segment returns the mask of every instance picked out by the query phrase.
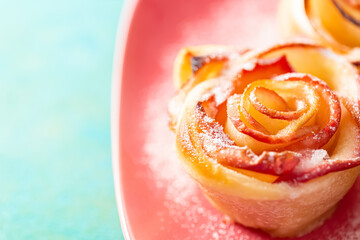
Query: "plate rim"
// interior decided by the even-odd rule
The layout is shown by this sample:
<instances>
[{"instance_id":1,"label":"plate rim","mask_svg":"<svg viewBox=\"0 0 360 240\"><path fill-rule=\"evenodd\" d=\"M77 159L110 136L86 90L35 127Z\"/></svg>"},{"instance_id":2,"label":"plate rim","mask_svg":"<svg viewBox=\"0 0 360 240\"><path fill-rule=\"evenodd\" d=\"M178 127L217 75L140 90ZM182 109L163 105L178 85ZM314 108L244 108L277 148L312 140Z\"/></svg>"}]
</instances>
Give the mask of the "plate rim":
<instances>
[{"instance_id":1,"label":"plate rim","mask_svg":"<svg viewBox=\"0 0 360 240\"><path fill-rule=\"evenodd\" d=\"M125 0L124 4L120 13L115 40L114 54L113 59L111 89L111 103L110 110L111 108L110 118L111 152L115 195L120 223L123 235L126 240L134 239L129 223L124 201L124 195L122 190L121 173L121 148L120 129L121 123L120 121L123 74L126 49L128 44L129 35L129 31L133 21L135 12L138 6L139 0Z\"/></svg>"}]
</instances>

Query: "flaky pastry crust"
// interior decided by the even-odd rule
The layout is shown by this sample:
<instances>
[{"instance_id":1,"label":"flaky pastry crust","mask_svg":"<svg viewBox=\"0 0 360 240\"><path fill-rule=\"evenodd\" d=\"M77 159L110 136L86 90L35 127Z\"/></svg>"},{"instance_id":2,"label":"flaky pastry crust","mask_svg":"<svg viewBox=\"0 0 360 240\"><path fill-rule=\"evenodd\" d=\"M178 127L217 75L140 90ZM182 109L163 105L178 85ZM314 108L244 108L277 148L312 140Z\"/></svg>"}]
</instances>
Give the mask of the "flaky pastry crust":
<instances>
[{"instance_id":1,"label":"flaky pastry crust","mask_svg":"<svg viewBox=\"0 0 360 240\"><path fill-rule=\"evenodd\" d=\"M180 52L175 62L174 76L177 93L169 104L170 126L176 134L176 150L180 160L186 171L197 181L212 204L230 218L246 226L261 229L274 236L283 237L303 235L320 225L330 216L339 201L351 187L359 172L360 159L359 144L360 132L358 115L359 77L357 69L345 58L329 50L314 44L302 42L293 42L276 45L262 50L244 50L226 46L204 46L184 48Z\"/></svg>"}]
</instances>

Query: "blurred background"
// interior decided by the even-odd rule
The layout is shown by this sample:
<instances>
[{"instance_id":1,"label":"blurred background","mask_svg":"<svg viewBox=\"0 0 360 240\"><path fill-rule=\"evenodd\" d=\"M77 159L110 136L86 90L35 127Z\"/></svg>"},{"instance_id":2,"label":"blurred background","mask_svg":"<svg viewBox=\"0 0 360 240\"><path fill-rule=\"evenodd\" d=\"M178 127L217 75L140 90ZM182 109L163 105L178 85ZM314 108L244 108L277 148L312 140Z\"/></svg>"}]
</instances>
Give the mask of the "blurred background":
<instances>
[{"instance_id":1,"label":"blurred background","mask_svg":"<svg viewBox=\"0 0 360 240\"><path fill-rule=\"evenodd\" d=\"M110 135L110 102L112 63L118 21L124 0L70 0L54 1L38 0L34 1L16 0L14 1L1 1L0 16L0 112L0 239L123 239L115 200L111 162Z\"/></svg>"}]
</instances>

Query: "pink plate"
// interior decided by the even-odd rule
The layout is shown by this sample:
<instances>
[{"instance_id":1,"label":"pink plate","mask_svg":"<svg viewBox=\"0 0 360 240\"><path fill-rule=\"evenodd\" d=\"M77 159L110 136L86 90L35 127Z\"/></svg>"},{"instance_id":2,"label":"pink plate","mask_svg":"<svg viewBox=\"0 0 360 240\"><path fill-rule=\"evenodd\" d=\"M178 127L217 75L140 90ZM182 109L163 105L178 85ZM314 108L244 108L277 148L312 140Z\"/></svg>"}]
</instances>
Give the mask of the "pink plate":
<instances>
[{"instance_id":1,"label":"pink plate","mask_svg":"<svg viewBox=\"0 0 360 240\"><path fill-rule=\"evenodd\" d=\"M240 0L184 0L180 1L160 0L129 1L122 15L115 54L112 93L112 145L116 195L123 231L126 239L143 240L187 239L271 239L266 234L239 225L224 222L222 215L209 204L197 186L179 165L174 152L174 136L168 128L167 103L174 93L172 73L174 59L181 46L205 44L234 44L245 48L269 45L276 41L276 17L277 1L263 0L252 1ZM299 239L360 239L360 180L355 185L346 196L331 219L318 229Z\"/></svg>"}]
</instances>

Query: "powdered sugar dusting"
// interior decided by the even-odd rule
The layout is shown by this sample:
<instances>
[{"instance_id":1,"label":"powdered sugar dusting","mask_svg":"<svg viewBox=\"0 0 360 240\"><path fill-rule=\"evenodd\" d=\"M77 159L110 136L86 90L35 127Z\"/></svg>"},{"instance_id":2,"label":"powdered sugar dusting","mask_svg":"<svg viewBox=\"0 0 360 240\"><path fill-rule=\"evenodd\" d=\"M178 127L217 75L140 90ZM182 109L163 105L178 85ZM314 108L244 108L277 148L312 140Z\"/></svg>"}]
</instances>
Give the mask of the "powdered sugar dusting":
<instances>
[{"instance_id":1,"label":"powdered sugar dusting","mask_svg":"<svg viewBox=\"0 0 360 240\"><path fill-rule=\"evenodd\" d=\"M148 157L144 164L146 164L154 174L156 187L161 188L167 188L167 192L168 198L170 198L177 202L183 202L188 197L189 197L194 190L195 186L194 184L189 184L189 177L185 174L176 158L173 144L175 140L168 127L168 123L169 119L166 113L166 103L161 98L152 96L151 95L151 100L147 101L146 112L144 117L145 119L144 123L149 130L147 134L145 143L144 150ZM154 96L163 96L169 95L164 87L158 87L149 91L156 94ZM172 187L168 187L170 182ZM162 152L158 152L160 148ZM169 144L171 147L167 147Z\"/></svg>"},{"instance_id":2,"label":"powdered sugar dusting","mask_svg":"<svg viewBox=\"0 0 360 240\"><path fill-rule=\"evenodd\" d=\"M326 150L322 149L319 149L312 151L308 154L311 154L311 157L308 158L306 157L297 165L295 171L301 171L299 172L305 171L309 169L315 168L315 167L320 165L324 160L324 159L328 158L328 154Z\"/></svg>"},{"instance_id":3,"label":"powdered sugar dusting","mask_svg":"<svg viewBox=\"0 0 360 240\"><path fill-rule=\"evenodd\" d=\"M149 184L154 184L157 189L164 190L163 205L167 210L167 212L158 212L157 216L164 224L169 220L168 215L175 224L186 231L191 235L197 235L201 232L205 239L238 239L242 240L251 239L264 239L263 235L249 237L253 231L236 224L224 221L224 216L216 210L207 202L198 186L185 172L176 157L173 145L175 140L174 134L167 128L168 118L166 111L166 102L163 101L163 97L167 95L168 84L153 86L152 93L147 103L143 122L148 131L145 137L144 151L147 157L143 159L141 163L144 167L149 169L154 181ZM160 231L167 231L167 228L161 228Z\"/></svg>"},{"instance_id":4,"label":"powdered sugar dusting","mask_svg":"<svg viewBox=\"0 0 360 240\"><path fill-rule=\"evenodd\" d=\"M141 179L145 189L135 189L135 191L147 191L148 198L158 200L161 207L153 206L157 211L153 219L163 224L159 227L151 228L151 232L156 236L173 236L169 234L160 234L164 232L179 234L183 231L183 235L174 235L173 239L237 239L241 240L250 239L270 239L266 234L246 228L240 225L223 221L225 217L212 207L207 201L196 184L184 171L177 159L174 148L174 135L168 128L167 103L174 93L172 84L171 71L174 58L176 53L182 46L207 43L236 44L242 47L261 45L270 43L274 37L272 21L266 21L270 14L265 14L267 7L259 6L262 4L276 8L276 3L272 4L262 1L250 4L244 4L245 1L225 1L215 5L210 17L219 21L209 27L203 27L208 25L207 19L199 19L195 21L183 22L181 26L176 26L182 34L176 35L176 41L170 42L163 41L163 35L154 34L150 36L159 36L159 41L152 41L151 49L158 47L157 42L166 43L158 55L151 55L151 60L147 53L152 51L144 52L138 50L143 56L147 56L144 61L137 62L139 66L149 64L148 68L140 69L145 73L140 76L151 78L154 84L141 92L146 93L143 119L141 119L141 129L147 129L143 131L134 131L134 134L143 134L143 144L139 150L144 152L145 156L137 159L142 169L134 173L139 176L136 180ZM360 203L360 182L358 181L353 189L341 204L339 209L335 214L324 226L310 234L298 239L360 239ZM166 13L161 12L157 14L149 14L166 20ZM243 21L245 18L240 15L252 16L255 12L258 17ZM229 19L241 19L241 21L229 23ZM257 26L261 21L261 30L250 26ZM160 60L161 68L153 68L153 63L156 67ZM230 32L240 32L236 34L231 34L232 38L228 38ZM256 35L255 41L248 41ZM157 237L152 239L170 239Z\"/></svg>"},{"instance_id":5,"label":"powdered sugar dusting","mask_svg":"<svg viewBox=\"0 0 360 240\"><path fill-rule=\"evenodd\" d=\"M187 232L188 236L194 235L198 236L200 232L205 237L201 239L270 239L267 235L244 227L235 223L224 222L224 216L212 207L204 197L197 185L185 172L177 159L173 145L175 140L174 134L167 127L168 119L164 97L171 97L171 94L167 90L170 84L165 83L157 85L154 85L150 92L146 105L143 124L148 130L145 136L145 143L143 147L147 157L143 159L141 163L144 167L149 169L154 181L148 184L153 184L155 188L164 190L163 200L162 204L167 212L159 211L156 216L166 225L170 218L177 226ZM339 209L331 219L327 221L323 227L305 236L297 239L320 239L325 237L330 240L343 239L356 239L360 238L360 214L360 190L360 182L358 181L350 193L340 205ZM317 150L308 161L304 167L309 168L319 163L323 159L327 157L327 152L324 150ZM169 231L166 227L162 226L158 231ZM184 237L180 239L193 239L190 237Z\"/></svg>"}]
</instances>

